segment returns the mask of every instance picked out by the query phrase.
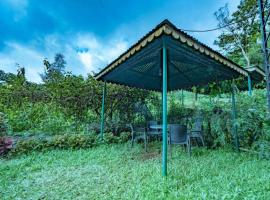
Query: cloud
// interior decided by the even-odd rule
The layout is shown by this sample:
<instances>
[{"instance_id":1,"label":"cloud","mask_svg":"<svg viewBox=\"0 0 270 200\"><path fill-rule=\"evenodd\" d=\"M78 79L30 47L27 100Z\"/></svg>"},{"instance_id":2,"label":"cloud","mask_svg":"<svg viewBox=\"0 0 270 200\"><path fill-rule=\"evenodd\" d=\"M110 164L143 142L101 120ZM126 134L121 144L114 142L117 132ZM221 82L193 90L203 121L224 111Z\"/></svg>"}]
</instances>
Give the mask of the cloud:
<instances>
[{"instance_id":1,"label":"cloud","mask_svg":"<svg viewBox=\"0 0 270 200\"><path fill-rule=\"evenodd\" d=\"M40 82L41 80L39 75L42 71L42 62L43 56L38 52L33 49L30 48L20 44L13 42L7 42L5 43L6 47L4 52L0 53L0 68L6 71L15 73L17 69L16 68L16 63L18 63L22 66L26 68L26 75L28 79L29 80L35 82Z\"/></svg>"},{"instance_id":2,"label":"cloud","mask_svg":"<svg viewBox=\"0 0 270 200\"><path fill-rule=\"evenodd\" d=\"M79 58L82 63L87 71L89 72L91 71L95 71L95 68L93 66L93 58L91 54L86 52L78 52Z\"/></svg>"},{"instance_id":3,"label":"cloud","mask_svg":"<svg viewBox=\"0 0 270 200\"><path fill-rule=\"evenodd\" d=\"M42 82L39 74L43 73L44 68L43 63L43 59L46 58L52 63L56 53L62 53L65 57L67 64L66 70L74 72L76 74L81 74L85 76L89 73L95 72L104 67L110 62L117 57L128 48L128 42L119 38L110 38L107 40L101 40L94 35L89 33L81 34L67 35L52 34L42 38L37 38L26 44L10 41L5 42L5 48L0 54L0 68L7 72L16 72L16 63L17 63L26 68L26 75L28 80L34 82Z\"/></svg>"},{"instance_id":4,"label":"cloud","mask_svg":"<svg viewBox=\"0 0 270 200\"><path fill-rule=\"evenodd\" d=\"M11 72L16 72L15 63L19 63L26 68L27 78L32 81L37 82L41 81L39 74L43 72L43 59L47 58L53 63L55 53L63 53L67 62L67 71L71 71L76 74L81 74L85 76L87 73L96 72L112 61L150 30L164 18L169 18L178 28L197 29L202 29L211 28L216 26L216 22L212 13L227 2L227 0L214 1L210 0L200 3L193 1L180 1L176 0L167 2L151 0L153 6L149 9L149 1L146 5L143 1L131 1L126 4L120 4L120 0L118 4L110 2L103 4L102 1L87 1L83 4L78 1L66 1L63 7L63 2L51 0L41 2L37 1L19 0L0 0L0 69ZM194 34L195 37L214 48L213 43L219 32L210 32L203 34ZM229 5L231 10L235 9L240 0L230 1ZM115 6L119 4L123 7Z\"/></svg>"},{"instance_id":5,"label":"cloud","mask_svg":"<svg viewBox=\"0 0 270 200\"><path fill-rule=\"evenodd\" d=\"M103 67L116 58L127 49L129 43L125 40L120 38L114 38L107 40L109 41L103 40L101 40L94 36L89 34L80 34L77 36L77 40L75 40L75 44L80 60L84 67L87 72L93 72L91 71L97 72L97 70Z\"/></svg>"}]
</instances>

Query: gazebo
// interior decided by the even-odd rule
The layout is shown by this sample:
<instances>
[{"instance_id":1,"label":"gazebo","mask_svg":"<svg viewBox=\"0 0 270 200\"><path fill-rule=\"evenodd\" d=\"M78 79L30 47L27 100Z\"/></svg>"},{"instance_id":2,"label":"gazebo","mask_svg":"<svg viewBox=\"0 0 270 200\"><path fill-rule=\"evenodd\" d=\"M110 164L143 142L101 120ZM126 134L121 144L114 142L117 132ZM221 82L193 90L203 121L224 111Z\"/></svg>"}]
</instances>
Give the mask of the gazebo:
<instances>
[{"instance_id":1,"label":"gazebo","mask_svg":"<svg viewBox=\"0 0 270 200\"><path fill-rule=\"evenodd\" d=\"M167 138L167 92L181 89L188 90L195 86L197 87L204 86L210 83L236 79L241 76L248 78L250 92L251 94L251 79L254 75L232 61L187 34L174 26L170 21L164 20L110 64L95 75L96 79L104 82L101 119L101 134L103 137L104 123L104 112L106 88L106 82L117 84L148 90L162 92L162 98L162 172L163 176L167 176L167 140L163 138ZM237 128L235 123L233 123L233 131L236 142L238 145L237 136ZM235 112L235 104L234 92L232 92L232 107ZM235 120L236 116L234 111L233 120Z\"/></svg>"}]
</instances>

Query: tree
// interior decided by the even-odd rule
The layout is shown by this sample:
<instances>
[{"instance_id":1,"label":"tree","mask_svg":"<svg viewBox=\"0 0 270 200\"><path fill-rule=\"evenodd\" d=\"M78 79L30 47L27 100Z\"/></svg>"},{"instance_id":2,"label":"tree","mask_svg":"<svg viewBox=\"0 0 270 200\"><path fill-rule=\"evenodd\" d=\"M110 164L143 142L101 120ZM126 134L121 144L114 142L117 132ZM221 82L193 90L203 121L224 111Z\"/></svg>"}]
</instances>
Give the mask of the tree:
<instances>
[{"instance_id":1,"label":"tree","mask_svg":"<svg viewBox=\"0 0 270 200\"><path fill-rule=\"evenodd\" d=\"M12 73L7 73L2 70L0 70L0 81L7 82L8 83L15 79L16 79L16 75Z\"/></svg>"},{"instance_id":2,"label":"tree","mask_svg":"<svg viewBox=\"0 0 270 200\"><path fill-rule=\"evenodd\" d=\"M60 53L58 53L55 55L54 62L52 65L52 69L57 72L63 74L65 70L66 64L66 62L64 58L64 55Z\"/></svg>"},{"instance_id":3,"label":"tree","mask_svg":"<svg viewBox=\"0 0 270 200\"><path fill-rule=\"evenodd\" d=\"M218 22L218 26L222 29L222 33L215 42L216 46L217 44L225 54L237 63L246 67L250 67L252 65L256 65L261 64L260 53L260 45L256 43L259 36L259 25L257 13L257 0L241 0L237 10L231 15L228 8L228 3L223 7L219 8L214 14Z\"/></svg>"},{"instance_id":4,"label":"tree","mask_svg":"<svg viewBox=\"0 0 270 200\"><path fill-rule=\"evenodd\" d=\"M43 81L46 82L57 82L57 80L63 76L65 72L66 62L63 55L60 53L58 53L55 55L54 62L51 64L46 57L43 61L45 71L44 74L42 74L40 75Z\"/></svg>"}]
</instances>

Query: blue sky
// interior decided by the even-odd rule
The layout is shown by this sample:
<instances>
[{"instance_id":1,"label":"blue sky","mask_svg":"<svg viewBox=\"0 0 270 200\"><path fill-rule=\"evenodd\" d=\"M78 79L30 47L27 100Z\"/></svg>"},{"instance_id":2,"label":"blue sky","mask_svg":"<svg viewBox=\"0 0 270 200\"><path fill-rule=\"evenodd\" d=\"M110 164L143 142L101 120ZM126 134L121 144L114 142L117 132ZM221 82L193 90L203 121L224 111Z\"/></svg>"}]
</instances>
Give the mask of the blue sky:
<instances>
[{"instance_id":1,"label":"blue sky","mask_svg":"<svg viewBox=\"0 0 270 200\"><path fill-rule=\"evenodd\" d=\"M43 72L43 59L48 58L51 62L56 52L63 53L66 58L67 64L67 70L77 74L81 74L85 76L93 71L97 72L101 68L105 66L159 23L166 18L173 22L177 27L187 29L206 29L216 27L216 21L213 14L218 8L228 3L231 11L235 10L240 0L147 0L48 0L44 1L36 0L0 0L0 69L10 72L16 72L16 63L18 63L26 68L26 73L28 80L35 82L41 82L39 74ZM192 35L204 43L216 49L218 48L212 45L214 40L220 32L216 32L200 33L193 33Z\"/></svg>"}]
</instances>

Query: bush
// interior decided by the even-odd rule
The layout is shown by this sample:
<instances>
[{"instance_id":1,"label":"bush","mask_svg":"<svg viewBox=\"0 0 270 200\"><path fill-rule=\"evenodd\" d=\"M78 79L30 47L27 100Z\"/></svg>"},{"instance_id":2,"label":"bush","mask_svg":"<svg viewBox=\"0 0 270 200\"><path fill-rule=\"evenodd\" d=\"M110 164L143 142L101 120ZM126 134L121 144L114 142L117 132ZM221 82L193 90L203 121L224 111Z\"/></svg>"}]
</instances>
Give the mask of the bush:
<instances>
[{"instance_id":1,"label":"bush","mask_svg":"<svg viewBox=\"0 0 270 200\"><path fill-rule=\"evenodd\" d=\"M131 135L131 133L129 132L121 132L119 136L115 136L113 133L109 132L110 133L105 133L104 135L104 139L105 143L109 144L116 143L124 143L128 141Z\"/></svg>"},{"instance_id":2,"label":"bush","mask_svg":"<svg viewBox=\"0 0 270 200\"><path fill-rule=\"evenodd\" d=\"M259 152L259 156L262 158L265 158L270 159L270 120L268 117L263 123L263 132L261 138L257 141L256 141L252 147L252 149L258 152Z\"/></svg>"},{"instance_id":3,"label":"bush","mask_svg":"<svg viewBox=\"0 0 270 200\"><path fill-rule=\"evenodd\" d=\"M66 134L64 135L60 135L52 137L53 138L49 141L49 145L54 148L70 148L74 149L83 148L89 148L94 146L96 139L97 138L93 135L76 134L72 134L70 135Z\"/></svg>"},{"instance_id":4,"label":"bush","mask_svg":"<svg viewBox=\"0 0 270 200\"><path fill-rule=\"evenodd\" d=\"M0 137L3 136L7 135L8 129L8 122L5 115L3 115L5 114L0 112Z\"/></svg>"},{"instance_id":5,"label":"bush","mask_svg":"<svg viewBox=\"0 0 270 200\"><path fill-rule=\"evenodd\" d=\"M92 134L91 135L77 134L65 134L63 135L56 135L51 137L45 138L30 138L26 140L22 140L18 141L15 147L11 152L11 154L19 154L28 153L32 151L44 151L50 149L66 149L70 148L75 149L86 148L90 148L94 146L96 142L96 136Z\"/></svg>"},{"instance_id":6,"label":"bush","mask_svg":"<svg viewBox=\"0 0 270 200\"><path fill-rule=\"evenodd\" d=\"M34 103L36 104L29 103L25 103L19 107L14 106L7 109L10 125L15 133L27 131L37 133L43 132L49 135L54 135L63 134L76 131L75 120L72 116L69 117L65 116L63 109L55 104L51 103L50 104L40 103Z\"/></svg>"},{"instance_id":7,"label":"bush","mask_svg":"<svg viewBox=\"0 0 270 200\"><path fill-rule=\"evenodd\" d=\"M128 142L131 137L131 133L129 132L121 132L119 138L119 143L124 143Z\"/></svg>"},{"instance_id":8,"label":"bush","mask_svg":"<svg viewBox=\"0 0 270 200\"><path fill-rule=\"evenodd\" d=\"M205 141L208 147L213 148L224 146L232 141L231 125L231 121L230 114L227 112L220 109L217 113L217 108L214 108L212 111L204 112L204 121L205 119L204 128L204 133Z\"/></svg>"},{"instance_id":9,"label":"bush","mask_svg":"<svg viewBox=\"0 0 270 200\"><path fill-rule=\"evenodd\" d=\"M115 136L113 133L109 132L107 133L105 133L104 136L104 142L108 144L119 143L119 137Z\"/></svg>"},{"instance_id":10,"label":"bush","mask_svg":"<svg viewBox=\"0 0 270 200\"><path fill-rule=\"evenodd\" d=\"M95 146L99 144L99 138L96 134L92 133L93 134L71 134L57 135L50 137L44 137L42 138L34 137L24 140L19 140L14 148L11 152L11 155L23 154L28 153L34 151L45 151L51 149L73 149L90 148ZM105 137L104 142L108 144L117 143L123 143L127 142L130 137L130 133L128 132L122 132L119 137L115 136L111 133L105 133Z\"/></svg>"},{"instance_id":11,"label":"bush","mask_svg":"<svg viewBox=\"0 0 270 200\"><path fill-rule=\"evenodd\" d=\"M0 137L0 156L2 155L6 155L12 148L14 143L13 139L9 137Z\"/></svg>"}]
</instances>

